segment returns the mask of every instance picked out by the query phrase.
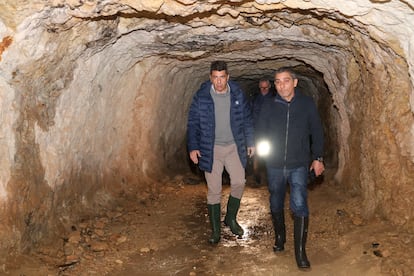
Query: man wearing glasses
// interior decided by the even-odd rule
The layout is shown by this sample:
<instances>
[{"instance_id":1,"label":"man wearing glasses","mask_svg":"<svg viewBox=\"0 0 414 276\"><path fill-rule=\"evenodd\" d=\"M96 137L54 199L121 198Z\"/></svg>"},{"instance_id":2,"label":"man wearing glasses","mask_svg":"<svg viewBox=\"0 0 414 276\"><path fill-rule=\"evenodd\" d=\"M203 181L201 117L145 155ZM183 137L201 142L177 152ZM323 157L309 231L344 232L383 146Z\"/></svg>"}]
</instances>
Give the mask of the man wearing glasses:
<instances>
[{"instance_id":1,"label":"man wearing glasses","mask_svg":"<svg viewBox=\"0 0 414 276\"><path fill-rule=\"evenodd\" d=\"M259 82L259 86L260 92L253 97L252 104L252 109L253 125L255 129L255 135L260 138L260 133L258 133L256 127L259 116L263 102L273 97L275 95L270 91L271 87L271 82L267 79L261 79ZM255 155L253 158L253 171L255 183L255 186L259 186L262 181L262 175L266 174L265 166L263 160L260 156Z\"/></svg>"}]
</instances>

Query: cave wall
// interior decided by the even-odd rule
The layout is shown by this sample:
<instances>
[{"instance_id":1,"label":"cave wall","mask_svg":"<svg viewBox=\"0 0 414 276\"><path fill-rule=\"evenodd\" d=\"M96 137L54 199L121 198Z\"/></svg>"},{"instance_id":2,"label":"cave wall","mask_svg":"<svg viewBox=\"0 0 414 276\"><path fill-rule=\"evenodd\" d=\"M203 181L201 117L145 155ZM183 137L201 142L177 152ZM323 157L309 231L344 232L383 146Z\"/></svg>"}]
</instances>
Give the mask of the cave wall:
<instances>
[{"instance_id":1,"label":"cave wall","mask_svg":"<svg viewBox=\"0 0 414 276\"><path fill-rule=\"evenodd\" d=\"M355 160L359 163L347 167L349 186L352 187L353 182L358 183L356 187L363 195L363 211L366 216L371 216L376 213L390 220L398 225L404 225L407 229L412 228L413 224L411 219L412 207L409 197L413 194L414 190L411 184L414 174L414 169L410 151L412 144L412 138L409 138L413 117L410 105L410 93L404 93L412 90L411 80L404 60L387 48L374 44L370 41L363 39L358 42L359 53L355 55L358 64L359 76L350 77L355 83L351 84L347 100L351 127L350 140L350 162Z\"/></svg>"},{"instance_id":2,"label":"cave wall","mask_svg":"<svg viewBox=\"0 0 414 276\"><path fill-rule=\"evenodd\" d=\"M197 1L33 1L29 4L19 0L12 4L0 3L0 165L1 236L0 247L19 250L27 249L51 235L58 235L79 218L107 207L128 194L140 197L156 192L156 185L165 175L188 169L185 142L187 112L193 93L207 77L211 60L220 59L228 60L231 78L250 82L284 65L313 69L302 71L302 76L318 87L323 87L316 98L326 125L330 160L328 165L336 169L336 183L362 198L362 208L366 218L379 215L397 225L413 229L414 206L408 201L414 194L412 183L414 169L413 74L413 6L404 1L348 1L344 4L333 1L210 1L204 4Z\"/></svg>"}]
</instances>

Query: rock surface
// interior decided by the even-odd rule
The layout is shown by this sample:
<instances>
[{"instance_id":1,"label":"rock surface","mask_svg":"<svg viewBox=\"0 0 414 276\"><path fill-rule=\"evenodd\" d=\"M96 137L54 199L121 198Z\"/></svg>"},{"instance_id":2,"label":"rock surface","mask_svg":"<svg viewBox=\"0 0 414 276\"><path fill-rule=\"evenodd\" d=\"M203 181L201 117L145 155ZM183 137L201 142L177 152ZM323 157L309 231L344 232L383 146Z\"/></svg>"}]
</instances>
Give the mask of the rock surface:
<instances>
[{"instance_id":1,"label":"rock surface","mask_svg":"<svg viewBox=\"0 0 414 276\"><path fill-rule=\"evenodd\" d=\"M1 266L0 271L8 275L59 275L66 276L115 275L119 276L142 275L283 275L291 276L304 274L296 266L293 247L293 220L286 211L287 240L284 252L274 253L272 247L274 243L274 234L268 207L268 192L265 185L253 187L254 177L249 178L238 216L238 221L245 230L243 237L237 239L226 225L222 225L220 243L212 247L207 241L211 233L205 201L206 186L204 182L186 184L184 175L179 175L173 179L163 181L156 200L136 202L132 200L120 201L116 210L108 210L72 226L71 230L63 237L63 242L39 249L27 257L15 256ZM311 210L307 248L307 255L313 268L305 273L312 276L327 275L343 276L354 275L378 276L383 275L412 275L414 271L413 235L385 223L378 217L369 220L361 219L359 202L362 198L345 193L345 188L325 179L322 183L312 186L309 192L309 202ZM229 186L225 185L223 191L222 206L222 219L224 219L225 205L229 191ZM103 235L96 235L96 230L104 230ZM105 245L97 250L96 243ZM285 209L289 210L288 200Z\"/></svg>"},{"instance_id":2,"label":"rock surface","mask_svg":"<svg viewBox=\"0 0 414 276\"><path fill-rule=\"evenodd\" d=\"M412 1L278 1L274 0L238 1L152 1L84 1L76 0L24 1L18 0L11 3L0 2L0 196L1 205L0 247L7 252L26 250L68 229L82 218L95 213L138 191L142 199L150 198L157 192L157 184L167 172L188 170L185 142L187 109L194 91L208 76L209 63L216 59L228 60L231 76L250 91L256 88L257 80L263 76L272 77L273 70L282 65L296 66L300 74L300 81L317 100L327 135L327 165L336 169L336 181L352 194L362 196L361 208L363 217L368 218L379 215L391 223L405 229L413 229L414 163L413 85L414 81L414 17ZM96 249L106 248L104 244L97 244ZM76 256L67 261L76 261Z\"/></svg>"}]
</instances>

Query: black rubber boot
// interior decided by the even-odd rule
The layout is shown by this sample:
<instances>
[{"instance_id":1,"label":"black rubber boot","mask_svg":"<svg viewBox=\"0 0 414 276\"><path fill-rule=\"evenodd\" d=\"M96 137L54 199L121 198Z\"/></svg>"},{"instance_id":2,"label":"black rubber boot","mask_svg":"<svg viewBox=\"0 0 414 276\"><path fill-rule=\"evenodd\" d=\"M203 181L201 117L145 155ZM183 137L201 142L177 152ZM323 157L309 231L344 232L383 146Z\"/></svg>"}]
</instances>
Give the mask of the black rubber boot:
<instances>
[{"instance_id":1,"label":"black rubber boot","mask_svg":"<svg viewBox=\"0 0 414 276\"><path fill-rule=\"evenodd\" d=\"M224 221L225 225L229 226L233 234L240 236L244 235L244 231L242 228L238 223L236 219L237 214L240 206L240 199L233 197L230 194L229 199L227 205L227 212Z\"/></svg>"},{"instance_id":2,"label":"black rubber boot","mask_svg":"<svg viewBox=\"0 0 414 276\"><path fill-rule=\"evenodd\" d=\"M309 218L307 217L300 217L294 216L294 238L295 256L298 268L303 269L311 268L310 267L310 263L307 257L306 252L306 245L308 229L308 224Z\"/></svg>"},{"instance_id":3,"label":"black rubber boot","mask_svg":"<svg viewBox=\"0 0 414 276\"><path fill-rule=\"evenodd\" d=\"M221 235L221 223L220 219L221 215L221 208L220 204L208 204L208 213L212 229L212 234L210 238L209 239L209 243L214 244L218 243L220 241Z\"/></svg>"},{"instance_id":4,"label":"black rubber boot","mask_svg":"<svg viewBox=\"0 0 414 276\"><path fill-rule=\"evenodd\" d=\"M261 177L260 173L256 173L254 174L255 186L257 187L261 185Z\"/></svg>"},{"instance_id":5,"label":"black rubber boot","mask_svg":"<svg viewBox=\"0 0 414 276\"><path fill-rule=\"evenodd\" d=\"M280 252L284 250L284 245L286 241L286 233L285 224L284 211L279 211L281 212L272 212L272 220L274 228L275 234L275 243L273 247L273 251L276 252Z\"/></svg>"}]
</instances>

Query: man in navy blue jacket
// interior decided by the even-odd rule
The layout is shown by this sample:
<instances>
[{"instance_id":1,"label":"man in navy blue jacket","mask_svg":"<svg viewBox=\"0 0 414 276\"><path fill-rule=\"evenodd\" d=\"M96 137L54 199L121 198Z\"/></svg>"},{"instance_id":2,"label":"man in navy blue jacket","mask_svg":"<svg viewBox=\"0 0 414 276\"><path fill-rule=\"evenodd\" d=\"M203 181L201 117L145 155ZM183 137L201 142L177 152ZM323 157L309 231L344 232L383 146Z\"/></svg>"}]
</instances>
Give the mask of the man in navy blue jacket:
<instances>
[{"instance_id":1,"label":"man in navy blue jacket","mask_svg":"<svg viewBox=\"0 0 414 276\"><path fill-rule=\"evenodd\" d=\"M235 235L242 236L244 232L242 227L238 224L236 217L245 185L245 168L247 161L247 156L254 156L254 133L249 103L240 87L235 82L230 81L226 61L213 61L210 68L210 80L203 83L194 96L189 112L187 130L188 147L190 158L194 164L198 164L199 168L204 171L208 188L207 199L208 212L212 229L212 235L208 241L213 244L219 243L221 235L220 219L221 213L222 174L224 169L229 173L231 189L227 205L227 211L224 221Z\"/></svg>"},{"instance_id":2,"label":"man in navy blue jacket","mask_svg":"<svg viewBox=\"0 0 414 276\"><path fill-rule=\"evenodd\" d=\"M275 86L278 94L269 101L263 103L257 126L260 136L257 141L268 141L270 150L265 158L268 178L268 186L270 194L270 206L275 233L275 244L273 248L274 252L283 251L286 239L284 213L284 205L287 183L290 185L290 208L294 216L294 242L296 262L299 268L310 268L310 263L307 258L305 248L307 237L309 214L307 199L307 185L308 173L313 170L317 177L324 172L323 153L323 145L324 141L322 124L315 104L312 98L301 93L296 88L298 79L295 73L289 68L279 68L275 73Z\"/></svg>"}]
</instances>

